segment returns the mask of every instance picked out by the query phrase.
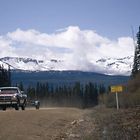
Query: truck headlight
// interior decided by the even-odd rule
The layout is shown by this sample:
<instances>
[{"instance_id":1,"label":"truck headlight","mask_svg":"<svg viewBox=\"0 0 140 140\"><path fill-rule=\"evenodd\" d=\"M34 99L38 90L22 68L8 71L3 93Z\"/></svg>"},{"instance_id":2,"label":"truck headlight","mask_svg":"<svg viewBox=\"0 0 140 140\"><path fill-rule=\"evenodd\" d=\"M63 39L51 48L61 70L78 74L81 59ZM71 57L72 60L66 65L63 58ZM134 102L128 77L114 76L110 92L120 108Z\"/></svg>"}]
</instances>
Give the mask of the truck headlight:
<instances>
[{"instance_id":1,"label":"truck headlight","mask_svg":"<svg viewBox=\"0 0 140 140\"><path fill-rule=\"evenodd\" d=\"M11 99L13 100L17 100L17 98L14 94L14 97L13 95Z\"/></svg>"}]
</instances>

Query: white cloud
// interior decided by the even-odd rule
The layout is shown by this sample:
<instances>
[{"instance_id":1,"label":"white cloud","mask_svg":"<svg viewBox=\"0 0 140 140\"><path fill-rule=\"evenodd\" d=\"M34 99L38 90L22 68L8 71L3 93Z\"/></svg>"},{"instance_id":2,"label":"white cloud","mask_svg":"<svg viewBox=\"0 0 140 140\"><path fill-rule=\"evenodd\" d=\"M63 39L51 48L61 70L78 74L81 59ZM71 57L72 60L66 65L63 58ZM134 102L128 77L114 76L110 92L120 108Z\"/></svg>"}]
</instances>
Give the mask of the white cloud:
<instances>
[{"instance_id":1,"label":"white cloud","mask_svg":"<svg viewBox=\"0 0 140 140\"><path fill-rule=\"evenodd\" d=\"M50 34L44 33L40 33L40 32L33 29L27 30L25 31L21 29L17 29L16 31L7 33L7 35L4 35L0 37L0 43L1 57L8 56L13 56L11 55L17 56L30 57L34 58L47 60L50 59L57 59L64 60L66 69L88 70L97 69L96 67L95 69L94 62L98 59L104 57L116 57L116 58L129 56L134 54L133 53L134 49L133 46L133 42L132 38L128 37L121 37L116 40L112 40L108 38L102 36L92 30L81 30L79 27L75 26L70 26L66 28L58 30L57 32Z\"/></svg>"},{"instance_id":2,"label":"white cloud","mask_svg":"<svg viewBox=\"0 0 140 140\"><path fill-rule=\"evenodd\" d=\"M11 46L11 41L7 39L5 38L7 37L0 36L0 57L4 57L8 55L9 56L16 56L14 53L15 48Z\"/></svg>"}]
</instances>

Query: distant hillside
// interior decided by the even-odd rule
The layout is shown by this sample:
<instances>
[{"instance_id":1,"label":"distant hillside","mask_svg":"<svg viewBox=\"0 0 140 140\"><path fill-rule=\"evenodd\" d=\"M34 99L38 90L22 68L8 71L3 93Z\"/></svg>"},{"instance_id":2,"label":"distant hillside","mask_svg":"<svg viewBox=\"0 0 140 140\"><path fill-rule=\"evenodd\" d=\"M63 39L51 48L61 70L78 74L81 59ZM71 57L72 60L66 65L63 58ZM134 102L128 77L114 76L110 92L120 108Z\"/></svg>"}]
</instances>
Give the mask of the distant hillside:
<instances>
[{"instance_id":1,"label":"distant hillside","mask_svg":"<svg viewBox=\"0 0 140 140\"><path fill-rule=\"evenodd\" d=\"M30 72L12 71L12 82L13 84L18 83L21 81L23 82L24 86L31 85L35 85L38 81L41 82L47 82L51 84L59 85L66 84L72 84L77 81L81 82L83 84L90 82L102 83L106 85L106 86L110 85L123 84L127 82L129 78L128 76L112 76L101 74L90 72L72 71L50 71L34 72Z\"/></svg>"}]
</instances>

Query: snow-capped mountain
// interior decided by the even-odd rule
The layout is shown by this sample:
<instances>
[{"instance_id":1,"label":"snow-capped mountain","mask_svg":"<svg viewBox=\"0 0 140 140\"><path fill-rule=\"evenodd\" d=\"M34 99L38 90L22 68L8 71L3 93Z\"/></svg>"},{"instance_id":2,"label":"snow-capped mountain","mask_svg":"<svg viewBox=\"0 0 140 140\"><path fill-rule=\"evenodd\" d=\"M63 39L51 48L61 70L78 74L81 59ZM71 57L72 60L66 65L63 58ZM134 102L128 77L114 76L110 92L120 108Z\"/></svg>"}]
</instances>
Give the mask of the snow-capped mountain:
<instances>
[{"instance_id":1,"label":"snow-capped mountain","mask_svg":"<svg viewBox=\"0 0 140 140\"><path fill-rule=\"evenodd\" d=\"M6 65L10 65L11 67L11 69L21 70L30 71L42 71L57 70L58 67L58 70L61 62L62 61L60 61L54 59L48 60L43 61L45 60L40 60L29 58L12 57L3 57L5 58L0 58L0 64L3 64L5 68L6 67L8 66Z\"/></svg>"},{"instance_id":2,"label":"snow-capped mountain","mask_svg":"<svg viewBox=\"0 0 140 140\"><path fill-rule=\"evenodd\" d=\"M65 66L65 62L60 60L53 59L47 60L40 60L29 58L11 57L2 57L4 58L0 58L0 65L3 64L5 68L6 66L7 68L7 64L11 66L12 69L24 70L33 71L42 71L57 70L61 70L59 71L66 70L77 70L72 68L71 69L67 69ZM133 60L133 56L128 56L130 57L118 58L102 58L92 63L94 67L99 68L99 72L97 68L96 71L93 70L93 72L98 72L100 73L112 75L130 75L132 67ZM84 71L86 70L82 70L80 71Z\"/></svg>"},{"instance_id":3,"label":"snow-capped mountain","mask_svg":"<svg viewBox=\"0 0 140 140\"><path fill-rule=\"evenodd\" d=\"M96 61L96 64L100 66L100 68L101 66L103 70L107 72L104 74L115 75L130 75L131 73L132 68L133 64L133 61L134 57L132 56L127 56L129 57L119 58L107 58L105 59L103 58Z\"/></svg>"}]
</instances>

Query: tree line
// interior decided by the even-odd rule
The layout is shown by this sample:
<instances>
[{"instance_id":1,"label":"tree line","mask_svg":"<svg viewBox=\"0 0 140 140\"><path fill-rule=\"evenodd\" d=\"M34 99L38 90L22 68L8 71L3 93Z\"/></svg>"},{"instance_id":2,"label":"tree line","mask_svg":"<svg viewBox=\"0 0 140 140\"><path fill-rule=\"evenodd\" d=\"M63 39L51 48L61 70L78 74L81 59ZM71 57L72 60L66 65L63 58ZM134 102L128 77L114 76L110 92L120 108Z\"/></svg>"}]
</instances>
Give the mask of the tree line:
<instances>
[{"instance_id":1,"label":"tree line","mask_svg":"<svg viewBox=\"0 0 140 140\"><path fill-rule=\"evenodd\" d=\"M46 83L37 82L36 86L34 87L28 86L26 90L29 100L40 100L44 105L59 106L75 106L84 108L87 107L94 106L98 104L98 97L100 94L104 94L106 91L106 89L104 85L102 84L92 83L90 82L84 85L79 82L75 82L74 84L67 86L69 85L59 85L59 86ZM19 86L19 88L23 90L24 88L22 83L20 83Z\"/></svg>"},{"instance_id":2,"label":"tree line","mask_svg":"<svg viewBox=\"0 0 140 140\"><path fill-rule=\"evenodd\" d=\"M11 76L10 67L7 69L5 69L3 65L0 65L0 87L7 86L11 86Z\"/></svg>"},{"instance_id":3,"label":"tree line","mask_svg":"<svg viewBox=\"0 0 140 140\"><path fill-rule=\"evenodd\" d=\"M131 76L132 74L132 78L135 78L137 75L138 74L140 73L140 27L139 25L139 30L136 37L137 37L137 41L135 45L134 59L132 72Z\"/></svg>"}]
</instances>

